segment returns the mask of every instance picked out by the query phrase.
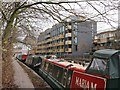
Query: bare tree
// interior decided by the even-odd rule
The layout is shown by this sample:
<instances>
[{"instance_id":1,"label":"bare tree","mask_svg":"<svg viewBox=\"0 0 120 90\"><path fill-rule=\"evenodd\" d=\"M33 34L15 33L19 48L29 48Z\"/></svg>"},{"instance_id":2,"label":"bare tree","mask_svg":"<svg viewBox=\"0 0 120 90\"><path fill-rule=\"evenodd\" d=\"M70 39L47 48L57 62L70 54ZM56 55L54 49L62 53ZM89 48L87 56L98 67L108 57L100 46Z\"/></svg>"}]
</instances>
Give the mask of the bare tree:
<instances>
[{"instance_id":1,"label":"bare tree","mask_svg":"<svg viewBox=\"0 0 120 90\"><path fill-rule=\"evenodd\" d=\"M26 1L18 2L2 2L2 4L0 8L0 15L1 25L0 29L2 30L2 48L3 54L2 52L3 61L6 61L10 59L8 58L11 58L13 46L13 43L16 42L17 37L20 36L25 35L34 36L36 32L39 32L43 30L43 24L45 24L47 22L53 23L54 22L64 22L64 18L68 16L69 15L74 15L79 16L81 15L85 17L84 21L89 20L87 19L92 19L98 22L105 22L111 26L113 27L115 26L111 23L115 23L118 21L115 21L114 17L111 17L110 14L112 15L114 14L113 11L115 11L116 12L118 8L118 1L108 0L110 1L82 1L84 0L78 1L79 0L71 1L67 1L51 2L53 1L46 2L42 1L40 2L36 2L33 0L30 1L32 2L27 2L27 0Z\"/></svg>"}]
</instances>

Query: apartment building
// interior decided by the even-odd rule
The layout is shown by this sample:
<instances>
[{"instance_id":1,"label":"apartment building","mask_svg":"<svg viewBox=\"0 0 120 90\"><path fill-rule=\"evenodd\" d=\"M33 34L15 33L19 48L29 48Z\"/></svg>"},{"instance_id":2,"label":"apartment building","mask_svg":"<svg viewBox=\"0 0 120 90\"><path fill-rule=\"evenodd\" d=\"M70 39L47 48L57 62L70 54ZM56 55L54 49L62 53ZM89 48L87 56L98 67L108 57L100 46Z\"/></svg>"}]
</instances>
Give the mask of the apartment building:
<instances>
[{"instance_id":1,"label":"apartment building","mask_svg":"<svg viewBox=\"0 0 120 90\"><path fill-rule=\"evenodd\" d=\"M94 50L103 49L110 49L108 48L116 49L120 49L120 30L114 30L110 31L106 31L99 33L95 36L94 43Z\"/></svg>"},{"instance_id":2,"label":"apartment building","mask_svg":"<svg viewBox=\"0 0 120 90\"><path fill-rule=\"evenodd\" d=\"M55 25L51 28L48 29L43 32L41 32L38 38L38 44L37 53L40 54L54 54L59 56L60 57L66 55L71 55L75 56L82 55L82 54L90 51L91 50L93 38L96 34L97 27L97 23L95 21L91 20L85 20L85 17L81 16L71 16L67 17L64 21L65 22L59 23Z\"/></svg>"}]
</instances>

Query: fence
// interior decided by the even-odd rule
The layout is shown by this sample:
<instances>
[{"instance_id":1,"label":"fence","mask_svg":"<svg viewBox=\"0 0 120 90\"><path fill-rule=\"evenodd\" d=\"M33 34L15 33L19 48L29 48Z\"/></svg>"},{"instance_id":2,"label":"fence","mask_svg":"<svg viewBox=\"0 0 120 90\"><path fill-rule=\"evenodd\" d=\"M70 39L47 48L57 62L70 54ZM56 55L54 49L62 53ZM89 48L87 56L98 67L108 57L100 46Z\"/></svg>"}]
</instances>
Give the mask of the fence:
<instances>
[{"instance_id":1,"label":"fence","mask_svg":"<svg viewBox=\"0 0 120 90\"><path fill-rule=\"evenodd\" d=\"M73 61L76 63L89 62L92 60L92 55L82 55L84 56L76 55L65 55L61 57L68 61L72 62Z\"/></svg>"}]
</instances>

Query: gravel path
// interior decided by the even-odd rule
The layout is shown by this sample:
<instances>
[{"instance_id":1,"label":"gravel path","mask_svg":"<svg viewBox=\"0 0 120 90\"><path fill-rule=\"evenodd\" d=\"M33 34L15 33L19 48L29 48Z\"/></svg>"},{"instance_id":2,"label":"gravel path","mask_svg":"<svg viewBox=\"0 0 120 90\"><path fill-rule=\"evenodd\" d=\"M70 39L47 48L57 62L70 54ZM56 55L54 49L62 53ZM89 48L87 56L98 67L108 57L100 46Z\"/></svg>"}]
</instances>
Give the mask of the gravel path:
<instances>
[{"instance_id":1,"label":"gravel path","mask_svg":"<svg viewBox=\"0 0 120 90\"><path fill-rule=\"evenodd\" d=\"M13 60L13 65L15 73L14 76L15 82L14 82L18 87L19 88L33 88L34 90L34 87L28 75L18 63L16 60Z\"/></svg>"}]
</instances>

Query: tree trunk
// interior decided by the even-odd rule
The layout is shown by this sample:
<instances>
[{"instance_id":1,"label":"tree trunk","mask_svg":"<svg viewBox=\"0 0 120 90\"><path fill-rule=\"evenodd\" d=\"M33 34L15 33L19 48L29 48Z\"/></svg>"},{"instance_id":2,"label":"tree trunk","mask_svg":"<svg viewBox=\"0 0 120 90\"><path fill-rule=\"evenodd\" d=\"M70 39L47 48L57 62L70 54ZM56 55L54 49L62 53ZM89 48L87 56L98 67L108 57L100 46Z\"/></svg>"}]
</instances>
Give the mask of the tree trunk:
<instances>
[{"instance_id":1,"label":"tree trunk","mask_svg":"<svg viewBox=\"0 0 120 90\"><path fill-rule=\"evenodd\" d=\"M14 74L13 76L14 72L14 71L12 67L12 59L11 54L12 52L10 48L9 50L6 51L8 52L4 52L3 55L2 68L2 82L3 88L9 88L10 86L10 88L14 86L14 76L13 78Z\"/></svg>"},{"instance_id":2,"label":"tree trunk","mask_svg":"<svg viewBox=\"0 0 120 90\"><path fill-rule=\"evenodd\" d=\"M12 61L13 57L12 59L13 55L13 46L14 34L13 36L14 32L14 27L13 22L14 24L14 19L16 18L16 14L15 13L12 17L11 15L11 19L7 22L7 25L4 31L2 39L2 82L3 88L15 88L16 86L14 84L14 79L13 75L14 77L14 72L12 64L13 60Z\"/></svg>"}]
</instances>

